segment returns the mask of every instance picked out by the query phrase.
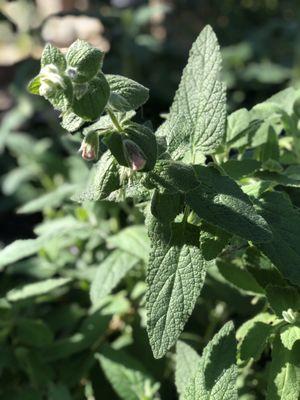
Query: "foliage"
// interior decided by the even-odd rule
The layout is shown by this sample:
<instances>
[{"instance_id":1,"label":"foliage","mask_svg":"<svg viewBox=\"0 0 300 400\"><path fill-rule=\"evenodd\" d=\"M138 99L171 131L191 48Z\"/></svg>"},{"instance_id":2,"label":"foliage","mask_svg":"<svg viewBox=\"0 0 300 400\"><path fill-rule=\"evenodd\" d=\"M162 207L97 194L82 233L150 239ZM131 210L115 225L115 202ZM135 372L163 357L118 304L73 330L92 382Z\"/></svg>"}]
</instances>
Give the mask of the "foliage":
<instances>
[{"instance_id":1,"label":"foliage","mask_svg":"<svg viewBox=\"0 0 300 400\"><path fill-rule=\"evenodd\" d=\"M136 121L136 110L148 100L148 90L138 83L118 75L107 75L102 72L103 54L84 41L76 41L64 56L55 46L47 45L42 55L40 72L28 85L30 93L45 97L60 114L62 127L70 132L69 147L80 142L83 161L72 154L68 160L72 174L40 197L36 196L20 208L20 212L28 213L43 209L45 219L35 229L36 238L16 241L0 251L0 265L3 270L1 340L3 386L0 391L3 398L84 398L104 396L113 398L112 389L123 399L152 399L172 397L172 389L168 389L170 373L174 371L178 396L183 399L294 399L299 397L299 328L298 216L300 175L298 91L292 87L282 91L249 110L241 109L226 117L225 88L219 77L221 57L215 33L209 25L202 30L192 47L188 63L166 120L154 134L151 121ZM5 145L22 155L27 146L18 148L18 133L7 137ZM203 321L198 332L197 316L210 309L209 331L204 332ZM39 176L31 162L29 172L18 179L24 181ZM35 153L39 158L47 149L37 142ZM226 322L233 317L232 309L237 310L236 333L232 322ZM5 187L12 188L14 180L8 175ZM10 276L24 276L18 285ZM153 357L144 333L146 327ZM89 170L85 161L94 162ZM173 362L175 343L176 368ZM189 341L199 352L182 340ZM190 327L198 334L189 334Z\"/></svg>"}]
</instances>

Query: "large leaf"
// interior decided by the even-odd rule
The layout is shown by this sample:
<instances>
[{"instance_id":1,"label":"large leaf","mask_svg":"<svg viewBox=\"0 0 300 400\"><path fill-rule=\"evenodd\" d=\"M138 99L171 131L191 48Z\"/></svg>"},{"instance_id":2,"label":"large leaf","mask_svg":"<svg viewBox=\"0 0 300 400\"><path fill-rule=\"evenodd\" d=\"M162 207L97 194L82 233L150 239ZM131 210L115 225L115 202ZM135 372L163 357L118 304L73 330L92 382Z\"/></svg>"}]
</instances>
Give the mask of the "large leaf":
<instances>
[{"instance_id":1,"label":"large leaf","mask_svg":"<svg viewBox=\"0 0 300 400\"><path fill-rule=\"evenodd\" d=\"M237 370L235 363L236 359L236 344L233 324L229 322L215 335L205 348L197 369L195 377L189 384L185 391L184 400L237 400L237 390L236 386Z\"/></svg>"},{"instance_id":2,"label":"large leaf","mask_svg":"<svg viewBox=\"0 0 300 400\"><path fill-rule=\"evenodd\" d=\"M185 389L189 383L190 380L193 379L196 373L198 365L200 362L200 357L194 349L182 341L178 341L176 348L176 360L175 381L177 390L180 395L183 395Z\"/></svg>"},{"instance_id":3,"label":"large leaf","mask_svg":"<svg viewBox=\"0 0 300 400\"><path fill-rule=\"evenodd\" d=\"M151 231L151 250L149 261L147 281L149 286L147 294L147 328L150 342L155 359L163 356L170 347L175 343L194 307L204 282L206 269L206 265L199 248L199 228L189 224L182 223L173 225L169 232L165 231L157 222L153 221L149 228Z\"/></svg>"},{"instance_id":4,"label":"large leaf","mask_svg":"<svg viewBox=\"0 0 300 400\"><path fill-rule=\"evenodd\" d=\"M279 336L276 336L273 344L272 355L272 360L269 372L267 393L266 400L294 400L299 399L300 393L300 368L297 361L299 361L299 350L294 352L291 351L285 348L281 342Z\"/></svg>"},{"instance_id":5,"label":"large leaf","mask_svg":"<svg viewBox=\"0 0 300 400\"><path fill-rule=\"evenodd\" d=\"M124 352L119 350L115 351L106 347L101 354L96 354L96 358L98 359L107 378L120 398L126 400L138 400L152 398L159 386L154 384L153 380L140 363Z\"/></svg>"},{"instance_id":6,"label":"large leaf","mask_svg":"<svg viewBox=\"0 0 300 400\"><path fill-rule=\"evenodd\" d=\"M257 213L248 197L233 180L226 176L222 176L216 168L197 165L193 167L182 163L165 161L160 163L149 175L144 183L150 187L156 187L163 191L166 190L171 193L181 193L185 195L186 202L195 213L206 221L226 231L255 242L262 242L271 240L271 232L265 220Z\"/></svg>"},{"instance_id":7,"label":"large leaf","mask_svg":"<svg viewBox=\"0 0 300 400\"><path fill-rule=\"evenodd\" d=\"M206 26L194 43L191 50L188 63L184 70L179 87L177 91L167 120L159 130L158 135L166 135L169 148L175 159L182 159L186 152L189 148L193 154L196 150L203 153L208 154L214 153L223 140L225 131L226 113L226 104L225 85L219 81L219 75L221 63L221 58L217 39L211 27Z\"/></svg>"},{"instance_id":8,"label":"large leaf","mask_svg":"<svg viewBox=\"0 0 300 400\"><path fill-rule=\"evenodd\" d=\"M137 264L138 260L135 256L120 250L116 250L109 255L99 266L95 277L92 283L91 288L90 294L93 305L94 304L98 303L101 299L110 293L126 274L127 272Z\"/></svg>"},{"instance_id":9,"label":"large leaf","mask_svg":"<svg viewBox=\"0 0 300 400\"><path fill-rule=\"evenodd\" d=\"M288 279L295 284L300 285L300 248L299 244L300 230L300 213L298 209L294 208L288 197L281 193L277 192L267 192L262 195L260 205L260 213L270 226L273 234L273 240L269 242L260 244L259 247L280 271L284 277Z\"/></svg>"}]
</instances>

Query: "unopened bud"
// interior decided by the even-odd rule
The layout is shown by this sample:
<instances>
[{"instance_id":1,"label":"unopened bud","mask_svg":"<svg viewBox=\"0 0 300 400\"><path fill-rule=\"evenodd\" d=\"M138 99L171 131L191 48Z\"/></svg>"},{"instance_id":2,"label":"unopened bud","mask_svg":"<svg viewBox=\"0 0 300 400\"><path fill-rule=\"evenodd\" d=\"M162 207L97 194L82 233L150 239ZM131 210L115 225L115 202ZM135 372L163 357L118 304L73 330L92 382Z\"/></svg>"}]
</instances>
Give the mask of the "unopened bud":
<instances>
[{"instance_id":1,"label":"unopened bud","mask_svg":"<svg viewBox=\"0 0 300 400\"><path fill-rule=\"evenodd\" d=\"M136 143L129 139L124 139L123 144L124 154L130 167L135 171L139 171L143 169L145 166L147 161L145 156L143 152L140 148Z\"/></svg>"},{"instance_id":2,"label":"unopened bud","mask_svg":"<svg viewBox=\"0 0 300 400\"><path fill-rule=\"evenodd\" d=\"M81 144L79 151L82 154L82 158L88 161L91 161L97 158L98 156L99 144L99 140L98 136L96 132L91 132L84 138Z\"/></svg>"},{"instance_id":3,"label":"unopened bud","mask_svg":"<svg viewBox=\"0 0 300 400\"><path fill-rule=\"evenodd\" d=\"M40 86L39 91L40 95L45 96L49 95L52 92L57 88L65 88L65 84L63 79L61 75L59 73L58 69L55 65L51 64L49 64L42 68L40 74L39 73L40 82Z\"/></svg>"},{"instance_id":4,"label":"unopened bud","mask_svg":"<svg viewBox=\"0 0 300 400\"><path fill-rule=\"evenodd\" d=\"M77 69L73 67L69 67L66 72L70 79L73 79L77 77L78 73Z\"/></svg>"},{"instance_id":5,"label":"unopened bud","mask_svg":"<svg viewBox=\"0 0 300 400\"><path fill-rule=\"evenodd\" d=\"M295 323L296 319L297 319L297 315L293 310L289 308L287 311L283 311L282 314L283 318L287 323L291 324Z\"/></svg>"}]
</instances>

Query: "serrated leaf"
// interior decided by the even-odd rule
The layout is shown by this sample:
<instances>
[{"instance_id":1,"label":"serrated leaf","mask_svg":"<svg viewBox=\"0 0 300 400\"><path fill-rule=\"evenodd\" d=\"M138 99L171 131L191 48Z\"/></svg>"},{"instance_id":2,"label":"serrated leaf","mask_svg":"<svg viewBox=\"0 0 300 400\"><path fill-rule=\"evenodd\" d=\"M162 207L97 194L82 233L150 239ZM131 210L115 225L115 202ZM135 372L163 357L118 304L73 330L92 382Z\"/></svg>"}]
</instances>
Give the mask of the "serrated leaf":
<instances>
[{"instance_id":1,"label":"serrated leaf","mask_svg":"<svg viewBox=\"0 0 300 400\"><path fill-rule=\"evenodd\" d=\"M88 88L86 92L83 96L78 99L75 97L72 104L72 109L74 113L83 119L87 121L92 121L99 117L103 112L108 100L110 92L109 86L104 75L99 73L96 77L91 80L88 84Z\"/></svg>"},{"instance_id":2,"label":"serrated leaf","mask_svg":"<svg viewBox=\"0 0 300 400\"><path fill-rule=\"evenodd\" d=\"M152 398L158 388L157 384L155 390L153 379L145 370L143 366L136 360L123 351L119 350L115 351L106 347L100 354L96 354L96 358L98 359L107 378L120 398L126 400L136 400ZM150 389L150 393L147 394L147 389Z\"/></svg>"},{"instance_id":3,"label":"serrated leaf","mask_svg":"<svg viewBox=\"0 0 300 400\"><path fill-rule=\"evenodd\" d=\"M186 389L184 395L184 400L237 400L237 390L236 385L237 373L237 369L235 365L236 357L236 345L233 324L229 322L215 335L205 348L196 372L195 376Z\"/></svg>"},{"instance_id":4,"label":"serrated leaf","mask_svg":"<svg viewBox=\"0 0 300 400\"><path fill-rule=\"evenodd\" d=\"M39 89L41 84L39 75L37 76L31 80L28 84L27 89L31 94L40 95Z\"/></svg>"},{"instance_id":5,"label":"serrated leaf","mask_svg":"<svg viewBox=\"0 0 300 400\"><path fill-rule=\"evenodd\" d=\"M196 151L206 154L214 153L223 140L225 131L226 115L226 102L225 85L219 81L219 75L221 63L221 59L218 42L214 32L210 26L206 26L202 31L192 46L188 63L184 70L179 87L177 91L168 117L166 121L159 130L158 135L165 135L167 139L169 151L173 154L173 159L182 159L187 150Z\"/></svg>"},{"instance_id":6,"label":"serrated leaf","mask_svg":"<svg viewBox=\"0 0 300 400\"><path fill-rule=\"evenodd\" d=\"M145 229L144 225L134 225L123 229L116 234L111 236L107 239L107 243L109 247L117 248L147 262L150 248L150 244L146 229Z\"/></svg>"},{"instance_id":7,"label":"serrated leaf","mask_svg":"<svg viewBox=\"0 0 300 400\"><path fill-rule=\"evenodd\" d=\"M288 197L282 193L275 192L267 192L262 195L259 205L259 211L263 218L268 222L273 234L273 239L266 243L259 244L259 247L265 255L269 258L282 274L286 278L295 284L300 285L300 249L299 245L300 227L300 214L298 209L294 208Z\"/></svg>"},{"instance_id":8,"label":"serrated leaf","mask_svg":"<svg viewBox=\"0 0 300 400\"><path fill-rule=\"evenodd\" d=\"M64 56L59 49L49 43L45 46L41 58L41 67L45 67L46 65L53 64L62 72L64 72L66 68L66 61Z\"/></svg>"},{"instance_id":9,"label":"serrated leaf","mask_svg":"<svg viewBox=\"0 0 300 400\"><path fill-rule=\"evenodd\" d=\"M39 282L29 284L25 285L21 288L16 288L11 290L7 293L6 297L8 301L13 302L27 299L33 297L44 295L71 282L71 279L67 278L52 278L54 279L49 279Z\"/></svg>"},{"instance_id":10,"label":"serrated leaf","mask_svg":"<svg viewBox=\"0 0 300 400\"><path fill-rule=\"evenodd\" d=\"M300 392L300 368L295 362L297 358L295 354L284 347L280 339L279 335L277 335L273 343L272 356L272 360L269 371L268 383L266 400L294 400L299 398ZM298 356L299 358L299 351Z\"/></svg>"},{"instance_id":11,"label":"serrated leaf","mask_svg":"<svg viewBox=\"0 0 300 400\"><path fill-rule=\"evenodd\" d=\"M271 307L279 318L282 318L282 312L291 309L297 312L300 307L300 298L298 293L296 289L292 287L284 287L276 285L268 285L266 288L266 295L268 300Z\"/></svg>"},{"instance_id":12,"label":"serrated leaf","mask_svg":"<svg viewBox=\"0 0 300 400\"><path fill-rule=\"evenodd\" d=\"M194 349L182 341L178 341L176 347L176 360L175 381L176 385L179 395L183 395L185 389L189 383L190 380L193 379L196 373L198 365L200 361L200 357Z\"/></svg>"},{"instance_id":13,"label":"serrated leaf","mask_svg":"<svg viewBox=\"0 0 300 400\"><path fill-rule=\"evenodd\" d=\"M104 54L99 49L95 48L88 43L82 40L78 39L70 46L66 55L66 59L68 66L76 69L76 73L74 75L69 73L72 78L75 82L81 83L86 82L93 78L98 72L101 66Z\"/></svg>"},{"instance_id":14,"label":"serrated leaf","mask_svg":"<svg viewBox=\"0 0 300 400\"><path fill-rule=\"evenodd\" d=\"M281 330L280 335L281 340L283 345L289 350L293 350L292 349L295 343L296 342L300 340L300 326L298 325L287 325Z\"/></svg>"},{"instance_id":15,"label":"serrated leaf","mask_svg":"<svg viewBox=\"0 0 300 400\"><path fill-rule=\"evenodd\" d=\"M116 190L120 187L120 180L118 167L114 159L109 152L105 152L102 156L100 160L94 165L89 177L88 183L86 188L82 192L77 194L73 196L73 200L78 202L103 200L109 196L109 194Z\"/></svg>"},{"instance_id":16,"label":"serrated leaf","mask_svg":"<svg viewBox=\"0 0 300 400\"><path fill-rule=\"evenodd\" d=\"M99 265L95 276L92 282L90 293L91 300L93 304L97 304L98 302L112 291L128 272L131 269L137 264L139 260L134 256L130 254L120 250L115 250Z\"/></svg>"},{"instance_id":17,"label":"serrated leaf","mask_svg":"<svg viewBox=\"0 0 300 400\"><path fill-rule=\"evenodd\" d=\"M145 181L145 185L151 188L156 187L161 190L165 190L171 193L184 193L186 202L195 213L209 223L218 227L230 233L235 234L249 240L256 242L262 242L271 240L271 232L266 222L255 210L249 198L242 191L235 181L226 176L222 176L216 168L197 165L193 167L179 162L161 161L154 170L153 172L149 173Z\"/></svg>"},{"instance_id":18,"label":"serrated leaf","mask_svg":"<svg viewBox=\"0 0 300 400\"><path fill-rule=\"evenodd\" d=\"M240 359L246 361L253 357L254 361L259 359L267 343L267 341L273 330L273 326L259 321L256 321L252 326L247 332L239 346L239 353Z\"/></svg>"},{"instance_id":19,"label":"serrated leaf","mask_svg":"<svg viewBox=\"0 0 300 400\"><path fill-rule=\"evenodd\" d=\"M75 132L83 126L86 121L81 118L74 113L70 111L67 111L67 112L63 114L61 124L61 126L69 132L73 133L74 132Z\"/></svg>"},{"instance_id":20,"label":"serrated leaf","mask_svg":"<svg viewBox=\"0 0 300 400\"><path fill-rule=\"evenodd\" d=\"M147 101L149 97L149 89L138 83L128 78L122 76L116 75L106 75L111 91L110 99L109 100L110 104L114 109L118 111L125 112L136 109L143 105Z\"/></svg>"},{"instance_id":21,"label":"serrated leaf","mask_svg":"<svg viewBox=\"0 0 300 400\"><path fill-rule=\"evenodd\" d=\"M182 330L188 318L192 312L204 282L206 270L206 265L199 248L199 228L189 224L173 224L170 236L165 234L164 229L153 218L153 222L156 226L149 229L151 241L151 249L147 274L148 287L146 309L147 307L147 329L152 350L155 358L161 358L176 341Z\"/></svg>"}]
</instances>

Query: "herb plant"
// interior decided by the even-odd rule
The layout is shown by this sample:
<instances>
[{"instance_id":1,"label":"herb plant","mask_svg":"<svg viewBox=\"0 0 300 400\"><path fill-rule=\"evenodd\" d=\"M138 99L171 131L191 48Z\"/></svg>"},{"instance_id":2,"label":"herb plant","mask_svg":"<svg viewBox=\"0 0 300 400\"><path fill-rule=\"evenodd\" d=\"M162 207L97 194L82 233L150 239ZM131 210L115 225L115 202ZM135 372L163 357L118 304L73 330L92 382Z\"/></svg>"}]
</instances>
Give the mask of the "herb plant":
<instances>
[{"instance_id":1,"label":"herb plant","mask_svg":"<svg viewBox=\"0 0 300 400\"><path fill-rule=\"evenodd\" d=\"M227 117L225 84L220 79L221 57L218 43L211 26L206 26L195 41L169 113L154 134L151 121L133 122L138 117L136 110L145 104L149 95L147 88L127 77L102 73L103 53L80 39L72 44L65 55L49 43L43 51L40 73L28 84L29 92L45 97L59 113L62 127L72 134L73 141L80 137L82 158L93 163L88 173L81 181L59 188L47 197L33 200L22 208L24 212L57 206L71 194L73 203L52 215L36 229L37 238L12 243L0 252L0 269L32 255L30 266L35 281L8 291L0 301L8 322L3 325L1 337L9 343L9 338L16 336L17 347L13 356L25 367L32 398L48 393L49 398L85 398L97 392L94 373L95 359L99 362L106 377L120 398L127 400L164 398L159 389L159 375L152 378L142 354L128 355L125 348L136 338L132 315L139 314L140 322L137 330L141 336L145 325L154 359L167 358L166 370L175 370L175 381L179 398L186 399L251 399L258 398L294 400L300 397L300 295L299 199L300 173L299 92L293 88L286 89L250 110L240 109ZM186 342L184 328L201 298L208 299L210 289L222 300L215 309L219 331L214 327L206 339L200 355ZM47 307L55 313L55 302L63 301L66 291L73 286L72 296L90 286L91 309L86 315L79 306L64 311L72 329L64 330L64 316L60 322L47 317ZM223 305L227 302L233 308L248 300L254 306L250 320L236 320L237 332L228 317L233 315ZM18 321L15 317L33 301L43 318L33 320L29 314ZM122 228L122 216L118 215L118 228L114 233L110 223L119 210L127 215L126 227ZM12 361L4 361L4 369L19 383ZM115 288L125 280L127 290L112 295ZM84 393L74 389L80 380ZM55 371L55 363L64 363ZM12 352L6 343L7 355ZM171 355L175 352L175 366ZM145 269L147 288L144 282Z\"/></svg>"}]
</instances>

